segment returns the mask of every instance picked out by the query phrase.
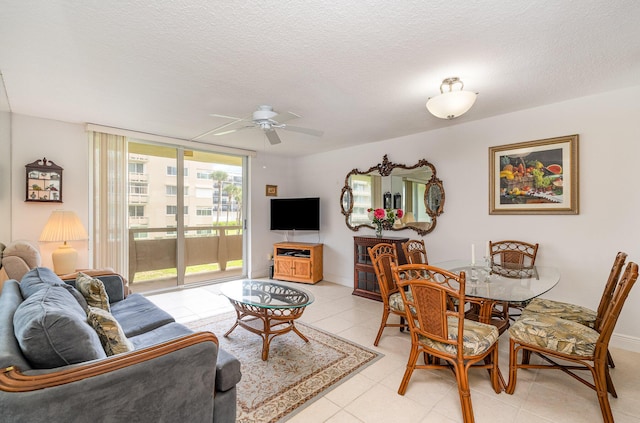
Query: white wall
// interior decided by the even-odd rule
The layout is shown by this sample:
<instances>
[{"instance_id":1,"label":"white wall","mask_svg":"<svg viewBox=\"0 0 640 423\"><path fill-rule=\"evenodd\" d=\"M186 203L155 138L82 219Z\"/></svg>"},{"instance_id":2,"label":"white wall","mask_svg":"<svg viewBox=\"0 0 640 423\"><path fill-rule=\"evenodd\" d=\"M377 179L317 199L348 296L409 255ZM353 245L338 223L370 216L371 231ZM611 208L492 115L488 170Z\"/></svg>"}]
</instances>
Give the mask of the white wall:
<instances>
[{"instance_id":1,"label":"white wall","mask_svg":"<svg viewBox=\"0 0 640 423\"><path fill-rule=\"evenodd\" d=\"M264 277L268 275L268 268L270 264L270 256L273 252L273 244L285 240L283 231L270 231L270 201L271 197L266 195L266 185L277 185L278 197L290 197L295 195L291 159L260 153L255 158L251 158L249 167L250 193L248 208L250 241L249 246L250 255L249 272L249 277Z\"/></svg>"},{"instance_id":2,"label":"white wall","mask_svg":"<svg viewBox=\"0 0 640 423\"><path fill-rule=\"evenodd\" d=\"M10 158L11 154L11 120L10 107L1 72L0 75L0 243L8 243L11 237L11 223L10 219L11 213L11 162Z\"/></svg>"},{"instance_id":3,"label":"white wall","mask_svg":"<svg viewBox=\"0 0 640 423\"><path fill-rule=\"evenodd\" d=\"M353 286L353 235L374 233L372 229L352 233L346 226L339 207L339 195L346 174L353 168L365 169L380 162L386 153L392 162L413 164L424 157L434 164L446 190L444 214L439 217L436 229L424 237L432 263L455 258L468 258L471 243L483 246L487 240L518 239L541 243L537 263L558 266L561 270L561 282L546 296L596 308L613 260L618 251L627 251L630 260L640 262L640 224L637 218L640 200L635 184L639 180L636 173L640 156L640 122L637 104L640 88L611 92L454 126L444 129L302 158L295 162L298 178L297 195L306 195L308 191L318 195L331 207L323 213L322 234L325 243L324 278L348 286ZM488 147L512 143L579 133L580 215L488 215ZM619 346L640 351L640 313L640 288L636 288L630 295L616 328L616 342L627 344ZM404 231L397 234L417 238L416 232ZM432 119L425 111L425 119Z\"/></svg>"},{"instance_id":4,"label":"white wall","mask_svg":"<svg viewBox=\"0 0 640 423\"><path fill-rule=\"evenodd\" d=\"M36 118L22 115L12 114L12 156L11 160L12 188L11 204L12 210L12 240L37 240L52 211L57 209L74 210L88 230L89 167L88 162L89 147L88 139L83 125ZM45 157L63 168L62 193L64 203L41 203L25 202L25 165ZM88 240L68 242L78 251L78 268L85 268L89 266ZM59 243L40 243L43 266L52 267L51 253L58 247Z\"/></svg>"},{"instance_id":5,"label":"white wall","mask_svg":"<svg viewBox=\"0 0 640 423\"><path fill-rule=\"evenodd\" d=\"M0 242L5 244L9 242L11 238L11 223L10 219L11 213L11 145L10 141L11 131L11 116L9 111L5 111L0 108ZM0 97L2 96L2 81L0 77ZM2 103L1 97L0 103Z\"/></svg>"}]
</instances>

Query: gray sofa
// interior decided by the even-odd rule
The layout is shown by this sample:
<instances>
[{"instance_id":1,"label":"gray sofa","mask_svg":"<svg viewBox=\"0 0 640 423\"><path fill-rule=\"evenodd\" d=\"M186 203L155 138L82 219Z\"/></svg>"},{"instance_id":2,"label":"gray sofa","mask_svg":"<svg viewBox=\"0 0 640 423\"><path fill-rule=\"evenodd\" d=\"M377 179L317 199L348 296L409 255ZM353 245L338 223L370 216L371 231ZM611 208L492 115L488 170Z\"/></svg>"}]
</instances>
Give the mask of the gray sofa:
<instances>
[{"instance_id":1,"label":"gray sofa","mask_svg":"<svg viewBox=\"0 0 640 423\"><path fill-rule=\"evenodd\" d=\"M12 279L5 282L0 297L0 414L3 422L179 422L234 422L236 414L236 385L241 377L239 360L218 347L217 337L209 332L194 333L140 294L125 295L124 281L117 275L100 276L108 295L110 310L134 350L107 356L92 328L82 316L83 310L77 290L68 288L74 281L63 282L48 268L35 268L27 273L20 283ZM45 337L36 342L38 336L30 328L44 326Z\"/></svg>"}]
</instances>

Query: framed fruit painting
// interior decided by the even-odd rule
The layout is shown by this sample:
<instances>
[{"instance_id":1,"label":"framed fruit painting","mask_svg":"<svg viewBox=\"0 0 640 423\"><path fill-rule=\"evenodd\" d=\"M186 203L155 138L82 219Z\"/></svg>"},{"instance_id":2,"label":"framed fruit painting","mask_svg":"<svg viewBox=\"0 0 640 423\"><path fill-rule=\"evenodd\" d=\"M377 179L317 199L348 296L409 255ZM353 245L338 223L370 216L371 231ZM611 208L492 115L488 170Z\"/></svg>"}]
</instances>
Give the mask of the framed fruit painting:
<instances>
[{"instance_id":1,"label":"framed fruit painting","mask_svg":"<svg viewBox=\"0 0 640 423\"><path fill-rule=\"evenodd\" d=\"M578 214L579 185L578 180L578 145L579 135L572 135L540 140L517 143L489 148L489 166L490 170L489 187L489 214Z\"/></svg>"}]
</instances>

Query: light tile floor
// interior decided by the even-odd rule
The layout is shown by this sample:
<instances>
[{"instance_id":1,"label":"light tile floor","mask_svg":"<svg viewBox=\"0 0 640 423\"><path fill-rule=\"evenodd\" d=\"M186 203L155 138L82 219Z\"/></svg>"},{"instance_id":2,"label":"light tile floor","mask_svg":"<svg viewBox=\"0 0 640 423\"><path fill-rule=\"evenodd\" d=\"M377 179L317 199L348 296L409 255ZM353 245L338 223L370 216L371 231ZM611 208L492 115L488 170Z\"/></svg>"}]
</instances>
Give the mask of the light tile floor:
<instances>
[{"instance_id":1,"label":"light tile floor","mask_svg":"<svg viewBox=\"0 0 640 423\"><path fill-rule=\"evenodd\" d=\"M462 421L458 393L452 372L415 370L404 397L396 393L405 369L410 343L409 337L394 328L386 328L378 347L374 347L373 343L380 321L382 305L378 302L351 295L352 289L324 281L315 285L296 285L311 291L316 298L314 303L306 309L301 319L307 323L383 353L384 357L329 392L289 420L294 423L330 422L335 423L363 422L367 423L384 422L452 423ZM491 389L487 373L482 370L474 370L470 376L473 406L476 423L548 423L555 422L578 423L603 422L595 392L559 371L519 370L515 395L497 394ZM170 313L180 322L187 322L232 310L228 300L219 294L222 283L170 292L148 295L149 299ZM617 423L640 423L640 354L618 349L611 349L617 367L611 371L618 395L617 399L610 397L614 417ZM508 376L508 332L500 337L500 368L506 380Z\"/></svg>"}]
</instances>

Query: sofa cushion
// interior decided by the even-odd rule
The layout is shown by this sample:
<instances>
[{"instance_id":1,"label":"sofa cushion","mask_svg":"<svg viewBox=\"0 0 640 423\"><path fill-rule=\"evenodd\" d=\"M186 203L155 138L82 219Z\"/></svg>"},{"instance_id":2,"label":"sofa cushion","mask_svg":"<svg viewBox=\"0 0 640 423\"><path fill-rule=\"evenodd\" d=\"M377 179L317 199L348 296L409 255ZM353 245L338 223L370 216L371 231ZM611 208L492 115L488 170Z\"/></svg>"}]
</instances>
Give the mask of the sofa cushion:
<instances>
[{"instance_id":1,"label":"sofa cushion","mask_svg":"<svg viewBox=\"0 0 640 423\"><path fill-rule=\"evenodd\" d=\"M121 327L111 313L97 307L88 306L87 319L89 323L97 333L107 356L128 352L134 350L134 346L132 342L127 339Z\"/></svg>"},{"instance_id":2,"label":"sofa cushion","mask_svg":"<svg viewBox=\"0 0 640 423\"><path fill-rule=\"evenodd\" d=\"M126 286L126 282L122 276L114 273L115 274L97 275L89 275L102 281L105 287L106 292L109 299L110 304L120 301L125 298L124 291L124 287ZM76 276L71 279L65 279L64 282L72 286L76 287Z\"/></svg>"},{"instance_id":3,"label":"sofa cushion","mask_svg":"<svg viewBox=\"0 0 640 423\"><path fill-rule=\"evenodd\" d=\"M89 306L100 308L110 313L110 307L109 298L105 289L103 282L97 279L80 272L77 276L75 286L82 294L85 298Z\"/></svg>"},{"instance_id":4,"label":"sofa cushion","mask_svg":"<svg viewBox=\"0 0 640 423\"><path fill-rule=\"evenodd\" d=\"M144 333L131 337L130 340L134 345L136 350L159 344L174 339L194 333L192 330L181 324L174 322L172 322L156 328Z\"/></svg>"},{"instance_id":5,"label":"sofa cushion","mask_svg":"<svg viewBox=\"0 0 640 423\"><path fill-rule=\"evenodd\" d=\"M142 333L146 332L175 321L171 315L158 307L149 300L140 294L131 294L123 300L111 305L111 312L118 321L122 327L126 336L131 338Z\"/></svg>"},{"instance_id":6,"label":"sofa cushion","mask_svg":"<svg viewBox=\"0 0 640 423\"><path fill-rule=\"evenodd\" d=\"M48 286L34 293L19 306L14 314L13 321L15 335L24 355L35 368L52 368L107 357L96 332L87 322L85 313L74 298L65 288L58 286Z\"/></svg>"}]
</instances>

